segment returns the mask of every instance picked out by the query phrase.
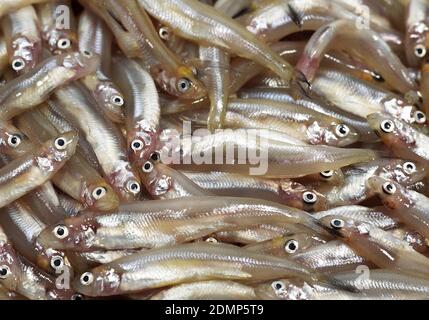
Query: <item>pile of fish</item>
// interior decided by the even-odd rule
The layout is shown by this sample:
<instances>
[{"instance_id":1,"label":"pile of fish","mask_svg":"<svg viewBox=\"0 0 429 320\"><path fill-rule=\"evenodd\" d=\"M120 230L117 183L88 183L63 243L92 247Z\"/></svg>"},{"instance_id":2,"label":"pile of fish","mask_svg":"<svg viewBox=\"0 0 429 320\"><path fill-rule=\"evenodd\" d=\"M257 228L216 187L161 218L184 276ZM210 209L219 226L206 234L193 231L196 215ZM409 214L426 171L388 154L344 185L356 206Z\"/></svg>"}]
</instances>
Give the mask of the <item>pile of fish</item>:
<instances>
[{"instance_id":1,"label":"pile of fish","mask_svg":"<svg viewBox=\"0 0 429 320\"><path fill-rule=\"evenodd\" d=\"M429 299L429 193L427 173L429 162L429 128L426 114L429 110L429 2L425 0L57 0L0 0L0 75L0 299L245 299Z\"/></svg>"}]
</instances>

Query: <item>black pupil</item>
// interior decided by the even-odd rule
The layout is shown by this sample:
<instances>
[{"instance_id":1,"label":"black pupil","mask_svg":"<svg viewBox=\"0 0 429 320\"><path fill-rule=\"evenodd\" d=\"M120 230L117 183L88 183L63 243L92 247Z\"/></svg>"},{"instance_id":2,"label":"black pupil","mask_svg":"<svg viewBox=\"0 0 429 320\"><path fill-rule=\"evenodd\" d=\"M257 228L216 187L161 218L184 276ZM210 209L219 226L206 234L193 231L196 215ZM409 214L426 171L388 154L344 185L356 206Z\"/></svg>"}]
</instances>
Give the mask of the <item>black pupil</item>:
<instances>
[{"instance_id":1,"label":"black pupil","mask_svg":"<svg viewBox=\"0 0 429 320\"><path fill-rule=\"evenodd\" d=\"M423 49L422 48L418 48L417 51L418 54L422 54L423 53Z\"/></svg>"},{"instance_id":2,"label":"black pupil","mask_svg":"<svg viewBox=\"0 0 429 320\"><path fill-rule=\"evenodd\" d=\"M61 263L60 259L56 259L55 261L54 259L54 265L57 267L61 265Z\"/></svg>"},{"instance_id":3,"label":"black pupil","mask_svg":"<svg viewBox=\"0 0 429 320\"><path fill-rule=\"evenodd\" d=\"M21 67L22 66L22 62L18 61L15 62L15 67Z\"/></svg>"},{"instance_id":4,"label":"black pupil","mask_svg":"<svg viewBox=\"0 0 429 320\"><path fill-rule=\"evenodd\" d=\"M64 229L60 228L57 229L57 233L59 236L63 236L64 234Z\"/></svg>"},{"instance_id":5,"label":"black pupil","mask_svg":"<svg viewBox=\"0 0 429 320\"><path fill-rule=\"evenodd\" d=\"M424 118L424 115L421 113L417 113L417 117L420 119Z\"/></svg>"},{"instance_id":6,"label":"black pupil","mask_svg":"<svg viewBox=\"0 0 429 320\"><path fill-rule=\"evenodd\" d=\"M386 129L390 129L391 127L391 126L390 122L386 122L384 126Z\"/></svg>"},{"instance_id":7,"label":"black pupil","mask_svg":"<svg viewBox=\"0 0 429 320\"><path fill-rule=\"evenodd\" d=\"M118 97L115 97L115 102L119 102L118 103L122 100Z\"/></svg>"},{"instance_id":8,"label":"black pupil","mask_svg":"<svg viewBox=\"0 0 429 320\"><path fill-rule=\"evenodd\" d=\"M88 51L84 51L84 54L88 56L90 55L90 52Z\"/></svg>"},{"instance_id":9,"label":"black pupil","mask_svg":"<svg viewBox=\"0 0 429 320\"><path fill-rule=\"evenodd\" d=\"M148 170L150 169L151 165L148 163L145 164L145 169Z\"/></svg>"},{"instance_id":10,"label":"black pupil","mask_svg":"<svg viewBox=\"0 0 429 320\"><path fill-rule=\"evenodd\" d=\"M88 282L89 281L89 277L88 276L84 276L83 279L84 282Z\"/></svg>"},{"instance_id":11,"label":"black pupil","mask_svg":"<svg viewBox=\"0 0 429 320\"><path fill-rule=\"evenodd\" d=\"M346 133L346 129L342 126L341 126L339 131L340 131L341 134L345 134Z\"/></svg>"},{"instance_id":12,"label":"black pupil","mask_svg":"<svg viewBox=\"0 0 429 320\"><path fill-rule=\"evenodd\" d=\"M8 271L6 268L4 268L0 270L0 275L5 276L7 275Z\"/></svg>"},{"instance_id":13,"label":"black pupil","mask_svg":"<svg viewBox=\"0 0 429 320\"><path fill-rule=\"evenodd\" d=\"M140 142L139 142L134 142L133 146L135 146L133 147L137 149L140 148L141 144Z\"/></svg>"},{"instance_id":14,"label":"black pupil","mask_svg":"<svg viewBox=\"0 0 429 320\"><path fill-rule=\"evenodd\" d=\"M131 186L132 191L133 190L137 189L137 186L134 182Z\"/></svg>"},{"instance_id":15,"label":"black pupil","mask_svg":"<svg viewBox=\"0 0 429 320\"><path fill-rule=\"evenodd\" d=\"M335 220L334 223L335 226L340 226L341 225L341 221L337 220Z\"/></svg>"},{"instance_id":16,"label":"black pupil","mask_svg":"<svg viewBox=\"0 0 429 320\"><path fill-rule=\"evenodd\" d=\"M390 191L393 189L393 186L390 184L386 186L387 190Z\"/></svg>"},{"instance_id":17,"label":"black pupil","mask_svg":"<svg viewBox=\"0 0 429 320\"><path fill-rule=\"evenodd\" d=\"M16 144L17 142L17 138L16 137L12 137L11 140L12 144Z\"/></svg>"},{"instance_id":18,"label":"black pupil","mask_svg":"<svg viewBox=\"0 0 429 320\"><path fill-rule=\"evenodd\" d=\"M187 87L187 82L186 81L182 81L181 83L181 87L182 89L186 89Z\"/></svg>"},{"instance_id":19,"label":"black pupil","mask_svg":"<svg viewBox=\"0 0 429 320\"><path fill-rule=\"evenodd\" d=\"M292 250L296 250L296 246L294 242L291 242L289 245L289 249Z\"/></svg>"},{"instance_id":20,"label":"black pupil","mask_svg":"<svg viewBox=\"0 0 429 320\"><path fill-rule=\"evenodd\" d=\"M413 165L409 164L407 166L408 169L413 169Z\"/></svg>"},{"instance_id":21,"label":"black pupil","mask_svg":"<svg viewBox=\"0 0 429 320\"><path fill-rule=\"evenodd\" d=\"M311 194L307 194L307 199L309 200L313 200L314 199L314 195L310 193Z\"/></svg>"},{"instance_id":22,"label":"black pupil","mask_svg":"<svg viewBox=\"0 0 429 320\"><path fill-rule=\"evenodd\" d=\"M59 146L64 146L65 142L63 139L59 139L57 142Z\"/></svg>"},{"instance_id":23,"label":"black pupil","mask_svg":"<svg viewBox=\"0 0 429 320\"><path fill-rule=\"evenodd\" d=\"M282 285L280 283L276 283L275 286L276 289L278 290L282 288Z\"/></svg>"},{"instance_id":24,"label":"black pupil","mask_svg":"<svg viewBox=\"0 0 429 320\"><path fill-rule=\"evenodd\" d=\"M159 157L157 153L154 153L151 155L151 159L155 161L156 161L160 158Z\"/></svg>"},{"instance_id":25,"label":"black pupil","mask_svg":"<svg viewBox=\"0 0 429 320\"><path fill-rule=\"evenodd\" d=\"M96 192L97 195L101 195L102 191L102 189L97 189Z\"/></svg>"},{"instance_id":26,"label":"black pupil","mask_svg":"<svg viewBox=\"0 0 429 320\"><path fill-rule=\"evenodd\" d=\"M73 298L73 300L83 300L83 297L80 295L74 295Z\"/></svg>"}]
</instances>

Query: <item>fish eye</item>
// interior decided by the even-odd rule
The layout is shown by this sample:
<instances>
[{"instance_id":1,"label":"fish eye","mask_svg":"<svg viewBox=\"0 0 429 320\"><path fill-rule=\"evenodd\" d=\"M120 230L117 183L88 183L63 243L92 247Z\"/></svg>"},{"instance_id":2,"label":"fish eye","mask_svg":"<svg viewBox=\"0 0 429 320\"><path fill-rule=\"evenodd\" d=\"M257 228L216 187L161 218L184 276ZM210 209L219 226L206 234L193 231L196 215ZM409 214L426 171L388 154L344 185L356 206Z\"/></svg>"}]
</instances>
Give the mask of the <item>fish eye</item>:
<instances>
[{"instance_id":1,"label":"fish eye","mask_svg":"<svg viewBox=\"0 0 429 320\"><path fill-rule=\"evenodd\" d=\"M216 238L212 237L208 237L205 241L211 243L218 243L218 240Z\"/></svg>"},{"instance_id":2,"label":"fish eye","mask_svg":"<svg viewBox=\"0 0 429 320\"><path fill-rule=\"evenodd\" d=\"M414 115L414 117L415 121L419 124L423 124L426 123L427 119L425 113L421 111L416 111Z\"/></svg>"},{"instance_id":3,"label":"fish eye","mask_svg":"<svg viewBox=\"0 0 429 320\"><path fill-rule=\"evenodd\" d=\"M407 174L411 174L415 173L417 169L416 165L412 162L407 162L403 164L403 169Z\"/></svg>"},{"instance_id":4,"label":"fish eye","mask_svg":"<svg viewBox=\"0 0 429 320\"><path fill-rule=\"evenodd\" d=\"M177 83L177 88L179 92L184 93L188 91L191 87L191 82L190 80L186 78L181 78L183 79L179 79Z\"/></svg>"},{"instance_id":5,"label":"fish eye","mask_svg":"<svg viewBox=\"0 0 429 320\"><path fill-rule=\"evenodd\" d=\"M157 152L153 152L151 155L151 160L155 161L159 161L160 157L160 154Z\"/></svg>"},{"instance_id":6,"label":"fish eye","mask_svg":"<svg viewBox=\"0 0 429 320\"><path fill-rule=\"evenodd\" d=\"M350 132L350 130L348 126L344 124L341 124L336 127L336 135L339 137L346 137Z\"/></svg>"},{"instance_id":7,"label":"fish eye","mask_svg":"<svg viewBox=\"0 0 429 320\"><path fill-rule=\"evenodd\" d=\"M137 139L136 139L131 142L131 149L135 151L139 151L143 149L144 145L144 144L141 140Z\"/></svg>"},{"instance_id":8,"label":"fish eye","mask_svg":"<svg viewBox=\"0 0 429 320\"><path fill-rule=\"evenodd\" d=\"M94 277L92 273L90 272L86 272L82 274L80 278L80 282L81 284L86 286L91 284L94 280Z\"/></svg>"},{"instance_id":9,"label":"fish eye","mask_svg":"<svg viewBox=\"0 0 429 320\"><path fill-rule=\"evenodd\" d=\"M298 241L292 239L292 240L287 241L285 245L285 250L286 252L291 254L296 252L298 250L299 246L299 245Z\"/></svg>"},{"instance_id":10,"label":"fish eye","mask_svg":"<svg viewBox=\"0 0 429 320\"><path fill-rule=\"evenodd\" d=\"M329 171L324 171L320 172L320 175L325 178L331 178L333 176L334 172L333 170L327 170Z\"/></svg>"},{"instance_id":11,"label":"fish eye","mask_svg":"<svg viewBox=\"0 0 429 320\"><path fill-rule=\"evenodd\" d=\"M5 265L1 265L0 268L0 279L5 279L10 275L11 271L9 267L10 266Z\"/></svg>"},{"instance_id":12,"label":"fish eye","mask_svg":"<svg viewBox=\"0 0 429 320\"><path fill-rule=\"evenodd\" d=\"M161 27L159 30L159 36L164 40L168 40L170 36L170 33L168 28L166 27Z\"/></svg>"},{"instance_id":13,"label":"fish eye","mask_svg":"<svg viewBox=\"0 0 429 320\"><path fill-rule=\"evenodd\" d=\"M380 82L384 82L385 80L381 75L375 72L372 72L372 77L375 81Z\"/></svg>"},{"instance_id":14,"label":"fish eye","mask_svg":"<svg viewBox=\"0 0 429 320\"><path fill-rule=\"evenodd\" d=\"M92 195L94 199L98 200L105 196L105 195L107 191L105 187L98 187L93 190Z\"/></svg>"},{"instance_id":15,"label":"fish eye","mask_svg":"<svg viewBox=\"0 0 429 320\"><path fill-rule=\"evenodd\" d=\"M67 145L66 147L66 140L64 138L60 137L56 139L54 143L55 148L59 150L63 150L66 149Z\"/></svg>"},{"instance_id":16,"label":"fish eye","mask_svg":"<svg viewBox=\"0 0 429 320\"><path fill-rule=\"evenodd\" d=\"M343 220L342 219L338 219L336 218L332 220L331 219L330 225L335 229L339 229L343 228L345 224Z\"/></svg>"},{"instance_id":17,"label":"fish eye","mask_svg":"<svg viewBox=\"0 0 429 320\"><path fill-rule=\"evenodd\" d=\"M10 270L9 266L5 265L1 265L0 268L0 279L5 279L11 274L11 270Z\"/></svg>"},{"instance_id":18,"label":"fish eye","mask_svg":"<svg viewBox=\"0 0 429 320\"><path fill-rule=\"evenodd\" d=\"M58 269L64 266L64 259L60 256L53 256L50 261L50 264L53 269Z\"/></svg>"},{"instance_id":19,"label":"fish eye","mask_svg":"<svg viewBox=\"0 0 429 320\"><path fill-rule=\"evenodd\" d=\"M60 225L58 226L56 226L53 231L54 235L59 239L63 239L67 237L69 233L68 228L66 226Z\"/></svg>"},{"instance_id":20,"label":"fish eye","mask_svg":"<svg viewBox=\"0 0 429 320\"><path fill-rule=\"evenodd\" d=\"M396 187L393 183L389 182L385 182L382 187L383 191L387 194L392 195L395 193L397 188Z\"/></svg>"},{"instance_id":21,"label":"fish eye","mask_svg":"<svg viewBox=\"0 0 429 320\"><path fill-rule=\"evenodd\" d=\"M419 44L415 46L414 51L415 55L420 58L422 58L426 55L427 51L425 46L421 44Z\"/></svg>"},{"instance_id":22,"label":"fish eye","mask_svg":"<svg viewBox=\"0 0 429 320\"><path fill-rule=\"evenodd\" d=\"M19 71L25 68L26 64L24 60L21 58L17 58L12 61L12 66L13 70L18 71Z\"/></svg>"},{"instance_id":23,"label":"fish eye","mask_svg":"<svg viewBox=\"0 0 429 320\"><path fill-rule=\"evenodd\" d=\"M114 105L118 106L122 106L124 105L124 101L123 97L122 97L118 95L115 95L111 97L111 101Z\"/></svg>"},{"instance_id":24,"label":"fish eye","mask_svg":"<svg viewBox=\"0 0 429 320\"><path fill-rule=\"evenodd\" d=\"M153 168L153 164L149 161L148 161L143 165L142 170L147 173L148 173L152 172Z\"/></svg>"},{"instance_id":25,"label":"fish eye","mask_svg":"<svg viewBox=\"0 0 429 320\"><path fill-rule=\"evenodd\" d=\"M84 299L83 295L79 294L75 294L71 296L71 300L84 300Z\"/></svg>"},{"instance_id":26,"label":"fish eye","mask_svg":"<svg viewBox=\"0 0 429 320\"><path fill-rule=\"evenodd\" d=\"M71 43L70 39L66 38L60 38L57 42L57 47L60 49L67 49L71 47Z\"/></svg>"},{"instance_id":27,"label":"fish eye","mask_svg":"<svg viewBox=\"0 0 429 320\"><path fill-rule=\"evenodd\" d=\"M318 197L317 196L314 192L310 192L308 191L303 193L303 201L308 204L314 204L316 202Z\"/></svg>"},{"instance_id":28,"label":"fish eye","mask_svg":"<svg viewBox=\"0 0 429 320\"><path fill-rule=\"evenodd\" d=\"M140 185L137 181L133 180L129 180L127 184L127 190L132 193L135 194L139 193L140 191Z\"/></svg>"},{"instance_id":29,"label":"fish eye","mask_svg":"<svg viewBox=\"0 0 429 320\"><path fill-rule=\"evenodd\" d=\"M90 51L86 50L85 50L82 52L84 56L88 57L92 57L92 53Z\"/></svg>"},{"instance_id":30,"label":"fish eye","mask_svg":"<svg viewBox=\"0 0 429 320\"><path fill-rule=\"evenodd\" d=\"M387 133L389 133L393 132L395 126L394 125L393 121L389 120L384 120L381 124L380 126L381 130Z\"/></svg>"},{"instance_id":31,"label":"fish eye","mask_svg":"<svg viewBox=\"0 0 429 320\"><path fill-rule=\"evenodd\" d=\"M14 148L18 146L21 142L21 138L17 135L12 135L8 137L8 141L7 142L9 146Z\"/></svg>"},{"instance_id":32,"label":"fish eye","mask_svg":"<svg viewBox=\"0 0 429 320\"><path fill-rule=\"evenodd\" d=\"M271 287L276 291L284 290L285 288L285 284L281 281L274 281L273 283L272 281Z\"/></svg>"}]
</instances>

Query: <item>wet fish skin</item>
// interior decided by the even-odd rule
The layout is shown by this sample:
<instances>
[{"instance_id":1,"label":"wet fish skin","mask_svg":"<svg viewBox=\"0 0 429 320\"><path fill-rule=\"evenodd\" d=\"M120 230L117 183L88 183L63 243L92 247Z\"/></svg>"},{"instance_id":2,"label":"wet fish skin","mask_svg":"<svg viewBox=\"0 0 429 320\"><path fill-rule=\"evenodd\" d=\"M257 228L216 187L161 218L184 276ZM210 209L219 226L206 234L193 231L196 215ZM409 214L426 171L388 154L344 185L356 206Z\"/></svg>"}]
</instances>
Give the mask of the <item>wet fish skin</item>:
<instances>
[{"instance_id":1,"label":"wet fish skin","mask_svg":"<svg viewBox=\"0 0 429 320\"><path fill-rule=\"evenodd\" d=\"M367 187L376 193L386 207L391 208L391 216L396 219L402 222L413 230L415 230L428 239L429 235L429 198L422 194L412 190L410 190L391 180L380 177L370 177L367 182Z\"/></svg>"},{"instance_id":2,"label":"wet fish skin","mask_svg":"<svg viewBox=\"0 0 429 320\"><path fill-rule=\"evenodd\" d=\"M326 235L326 231L318 226L318 221L305 212L297 209L262 200L245 198L205 196L197 196L190 198L185 197L174 199L137 202L121 205L118 210L107 213L87 212L76 217L68 218L58 224L50 226L43 231L38 238L38 242L45 246L64 250L83 251L92 251L100 249L112 249L150 248L166 246L193 240L221 231L234 230L256 226L263 223L268 224L297 224L302 228ZM65 230L66 236L56 236L58 229Z\"/></svg>"},{"instance_id":3,"label":"wet fish skin","mask_svg":"<svg viewBox=\"0 0 429 320\"><path fill-rule=\"evenodd\" d=\"M89 53L89 55L81 53L74 52L52 57L45 60L29 72L18 77L10 81L0 89L0 101L2 105L0 112L0 119L5 120L9 120L13 117L43 102L60 86L84 76L94 71L99 57Z\"/></svg>"},{"instance_id":4,"label":"wet fish skin","mask_svg":"<svg viewBox=\"0 0 429 320\"><path fill-rule=\"evenodd\" d=\"M274 72L287 81L291 79L292 75L293 69L287 62L282 59L267 45L258 39L238 23L222 15L214 8L199 2L186 0L172 0L160 2L155 2L144 0L138 0L140 6L150 14L170 27L178 34L185 38L205 44L216 46L229 52L257 62L268 67ZM221 31L217 26L220 25L224 26Z\"/></svg>"},{"instance_id":5,"label":"wet fish skin","mask_svg":"<svg viewBox=\"0 0 429 320\"><path fill-rule=\"evenodd\" d=\"M68 132L45 142L42 146L18 158L7 165L0 169L0 192L1 190L0 208L8 204L41 185L52 177L65 163L70 157L74 154L77 142L77 132Z\"/></svg>"},{"instance_id":6,"label":"wet fish skin","mask_svg":"<svg viewBox=\"0 0 429 320\"><path fill-rule=\"evenodd\" d=\"M427 148L429 141L428 136L402 121L390 115L382 113L375 113L369 115L367 118L369 125L380 138L385 145L391 149L394 154L405 159L410 159L427 165L429 160L429 152Z\"/></svg>"},{"instance_id":7,"label":"wet fish skin","mask_svg":"<svg viewBox=\"0 0 429 320\"><path fill-rule=\"evenodd\" d=\"M73 285L78 292L90 296L106 296L124 293L131 293L181 283L186 281L220 280L258 281L295 275L300 278L317 279L317 275L303 267L284 258L278 258L266 255L256 254L251 254L245 250L231 245L202 243L194 243L147 251L119 259L109 264L95 268L79 276L74 280Z\"/></svg>"}]
</instances>

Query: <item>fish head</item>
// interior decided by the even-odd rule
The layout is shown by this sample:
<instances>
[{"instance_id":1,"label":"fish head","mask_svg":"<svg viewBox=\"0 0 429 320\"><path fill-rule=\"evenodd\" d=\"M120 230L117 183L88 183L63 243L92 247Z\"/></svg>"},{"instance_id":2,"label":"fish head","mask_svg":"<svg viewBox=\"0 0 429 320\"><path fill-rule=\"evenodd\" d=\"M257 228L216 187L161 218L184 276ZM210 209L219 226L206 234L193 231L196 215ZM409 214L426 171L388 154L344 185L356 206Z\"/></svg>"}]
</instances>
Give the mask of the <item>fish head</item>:
<instances>
[{"instance_id":1,"label":"fish head","mask_svg":"<svg viewBox=\"0 0 429 320\"><path fill-rule=\"evenodd\" d=\"M22 272L21 267L21 263L15 251L10 243L6 239L2 239L0 234L0 284L9 290L15 291L20 282Z\"/></svg>"},{"instance_id":2,"label":"fish head","mask_svg":"<svg viewBox=\"0 0 429 320\"><path fill-rule=\"evenodd\" d=\"M311 246L312 242L312 236L308 233L295 233L297 234L283 236L272 239L272 243L274 248L279 248L279 255L286 256L296 254L301 252L305 250Z\"/></svg>"},{"instance_id":3,"label":"fish head","mask_svg":"<svg viewBox=\"0 0 429 320\"><path fill-rule=\"evenodd\" d=\"M331 123L327 129L327 133L324 134L324 140L325 144L332 146L340 147L344 147L356 143L360 139L360 135L357 130L353 127L347 124L339 122Z\"/></svg>"},{"instance_id":4,"label":"fish head","mask_svg":"<svg viewBox=\"0 0 429 320\"><path fill-rule=\"evenodd\" d=\"M114 191L112 187L103 179L99 179L98 181L95 181L82 190L82 197L88 209L93 209L99 211L105 211L112 210L118 207L119 203L119 199L117 195Z\"/></svg>"},{"instance_id":5,"label":"fish head","mask_svg":"<svg viewBox=\"0 0 429 320\"><path fill-rule=\"evenodd\" d=\"M121 274L111 267L107 266L100 266L79 275L74 279L72 283L72 287L78 292L84 295L93 297L102 296L109 296L114 295L118 293L121 282Z\"/></svg>"},{"instance_id":6,"label":"fish head","mask_svg":"<svg viewBox=\"0 0 429 320\"><path fill-rule=\"evenodd\" d=\"M65 53L70 52L76 49L77 45L77 36L75 32L71 29L47 28L49 29L42 30L42 35L49 50L52 54L59 55Z\"/></svg>"},{"instance_id":7,"label":"fish head","mask_svg":"<svg viewBox=\"0 0 429 320\"><path fill-rule=\"evenodd\" d=\"M287 180L281 180L279 188L279 193L283 204L309 212L315 212L325 210L327 209L327 202L326 197L322 194L313 189L307 188L301 184L293 181Z\"/></svg>"},{"instance_id":8,"label":"fish head","mask_svg":"<svg viewBox=\"0 0 429 320\"><path fill-rule=\"evenodd\" d=\"M94 93L96 101L100 103L106 111L109 118L115 122L119 123L123 123L125 120L125 100L123 95L115 85L109 81L101 81L97 86ZM103 76L99 76L99 78L105 77L104 74Z\"/></svg>"},{"instance_id":9,"label":"fish head","mask_svg":"<svg viewBox=\"0 0 429 320\"><path fill-rule=\"evenodd\" d=\"M415 143L415 139L413 131L411 127L405 123L398 119L388 114L384 113L374 113L367 116L368 123L371 128L383 142L386 146L390 147L395 146L395 147L412 145Z\"/></svg>"},{"instance_id":10,"label":"fish head","mask_svg":"<svg viewBox=\"0 0 429 320\"><path fill-rule=\"evenodd\" d=\"M75 131L69 131L58 136L44 143L43 147L43 151L37 159L38 164L40 168L48 171L63 165L65 161L69 159L75 152L78 141L78 133Z\"/></svg>"},{"instance_id":11,"label":"fish head","mask_svg":"<svg viewBox=\"0 0 429 320\"><path fill-rule=\"evenodd\" d=\"M141 173L142 181L145 186L147 191L151 196L156 198L164 195L170 191L173 186L173 178L169 173L166 166L159 162L151 160L144 163L141 169Z\"/></svg>"},{"instance_id":12,"label":"fish head","mask_svg":"<svg viewBox=\"0 0 429 320\"><path fill-rule=\"evenodd\" d=\"M401 205L412 205L412 197L408 193L407 189L394 181L383 178L384 177L373 176L368 179L366 183L366 187L368 191L378 196L384 205L392 210L396 209Z\"/></svg>"},{"instance_id":13,"label":"fish head","mask_svg":"<svg viewBox=\"0 0 429 320\"><path fill-rule=\"evenodd\" d=\"M150 128L149 126L139 127L131 131L127 132L127 138L129 149L130 156L135 163L142 164L151 159L154 154L159 143L159 137L160 131L156 128ZM156 161L159 159L155 159Z\"/></svg>"},{"instance_id":14,"label":"fish head","mask_svg":"<svg viewBox=\"0 0 429 320\"><path fill-rule=\"evenodd\" d=\"M424 179L426 175L426 167L422 164L418 162L399 159L393 159L381 167L376 171L374 175L380 176L387 179L392 180L404 186L408 186L413 184Z\"/></svg>"},{"instance_id":15,"label":"fish head","mask_svg":"<svg viewBox=\"0 0 429 320\"><path fill-rule=\"evenodd\" d=\"M58 224L45 228L39 235L36 240L39 245L44 248L50 248L58 250L86 251L93 246L98 226L94 213L90 213L79 216L68 218Z\"/></svg>"},{"instance_id":16,"label":"fish head","mask_svg":"<svg viewBox=\"0 0 429 320\"><path fill-rule=\"evenodd\" d=\"M17 156L23 155L31 149L31 144L28 140L18 129L6 122L0 120L0 152L4 154L10 155Z\"/></svg>"},{"instance_id":17,"label":"fish head","mask_svg":"<svg viewBox=\"0 0 429 320\"><path fill-rule=\"evenodd\" d=\"M359 226L359 222L341 216L331 215L320 218L319 221L326 228L330 230L330 233L340 238L346 239L350 239L355 235L360 234Z\"/></svg>"},{"instance_id":18,"label":"fish head","mask_svg":"<svg viewBox=\"0 0 429 320\"><path fill-rule=\"evenodd\" d=\"M294 279L280 279L260 284L255 287L255 291L258 297L262 299L275 300L307 300L311 298L311 292L315 290L308 284L304 280Z\"/></svg>"},{"instance_id":19,"label":"fish head","mask_svg":"<svg viewBox=\"0 0 429 320\"><path fill-rule=\"evenodd\" d=\"M192 68L183 65L179 67L174 73L170 73L161 68L152 69L151 73L154 77L154 79L158 84L161 83L161 87L167 92L171 95L178 97L184 100L197 100L202 98L207 95L207 91L205 87L201 81L196 77Z\"/></svg>"},{"instance_id":20,"label":"fish head","mask_svg":"<svg viewBox=\"0 0 429 320\"><path fill-rule=\"evenodd\" d=\"M64 252L50 248L46 248L41 246L40 244L36 242L35 245L37 253L36 260L35 262L38 267L49 273L54 274L59 273L64 271L66 267L69 273L73 270L71 265Z\"/></svg>"},{"instance_id":21,"label":"fish head","mask_svg":"<svg viewBox=\"0 0 429 320\"><path fill-rule=\"evenodd\" d=\"M62 66L67 69L71 70L75 73L74 80L84 76L95 72L100 63L100 56L99 56L88 51L76 52L66 53L60 56L59 57Z\"/></svg>"}]
</instances>

